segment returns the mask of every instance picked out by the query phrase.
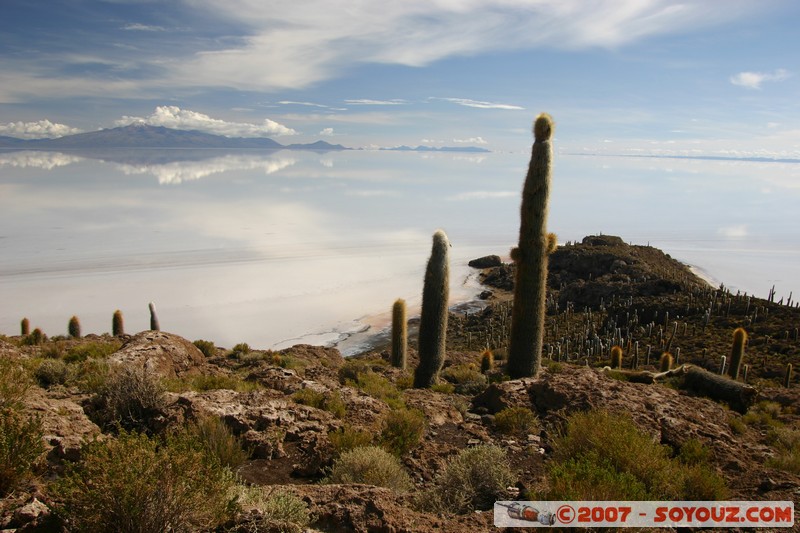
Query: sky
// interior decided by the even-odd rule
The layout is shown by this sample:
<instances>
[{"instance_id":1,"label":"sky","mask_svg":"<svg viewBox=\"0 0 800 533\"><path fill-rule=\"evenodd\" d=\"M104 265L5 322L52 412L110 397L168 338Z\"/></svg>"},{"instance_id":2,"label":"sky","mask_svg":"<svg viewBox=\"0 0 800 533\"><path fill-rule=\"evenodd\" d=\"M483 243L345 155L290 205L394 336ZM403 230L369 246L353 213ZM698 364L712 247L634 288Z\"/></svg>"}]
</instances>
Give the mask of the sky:
<instances>
[{"instance_id":1,"label":"sky","mask_svg":"<svg viewBox=\"0 0 800 533\"><path fill-rule=\"evenodd\" d=\"M231 136L268 137L287 144L321 139L351 147L398 146L478 146L497 151L528 151L532 137L529 125L542 110L555 117L557 149L571 153L743 157L800 158L800 3L793 0L391 0L9 0L0 1L0 135L27 138L53 137L140 122Z\"/></svg>"}]
</instances>

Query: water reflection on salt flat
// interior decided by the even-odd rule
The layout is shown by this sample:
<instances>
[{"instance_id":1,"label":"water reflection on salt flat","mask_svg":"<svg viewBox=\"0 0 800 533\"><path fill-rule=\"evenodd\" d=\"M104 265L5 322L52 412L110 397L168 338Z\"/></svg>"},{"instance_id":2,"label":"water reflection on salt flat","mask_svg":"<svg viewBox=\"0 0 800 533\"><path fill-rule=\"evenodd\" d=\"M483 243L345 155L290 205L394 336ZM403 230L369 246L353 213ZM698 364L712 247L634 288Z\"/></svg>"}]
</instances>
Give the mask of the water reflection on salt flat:
<instances>
[{"instance_id":1,"label":"water reflection on salt flat","mask_svg":"<svg viewBox=\"0 0 800 533\"><path fill-rule=\"evenodd\" d=\"M15 333L23 315L50 334L64 333L69 316L79 315L86 331L109 331L112 311L122 309L130 332L147 328L147 302L157 302L163 328L191 339L206 338L226 347L242 341L258 347L280 346L303 340L327 343L364 327L365 318L384 314L398 296L417 306L432 233L441 226L452 239L452 301L468 298L477 290L466 261L480 255L506 252L516 238L520 189L527 165L527 154L428 154L348 151L323 153L196 150L139 150L86 153L0 152L0 333ZM794 208L800 194L800 164L575 156L557 155L549 224L563 242L594 233L617 234L634 243L651 244L702 267L728 285L764 295L774 282L780 294L800 287L794 266L798 261L800 216Z\"/></svg>"}]
</instances>

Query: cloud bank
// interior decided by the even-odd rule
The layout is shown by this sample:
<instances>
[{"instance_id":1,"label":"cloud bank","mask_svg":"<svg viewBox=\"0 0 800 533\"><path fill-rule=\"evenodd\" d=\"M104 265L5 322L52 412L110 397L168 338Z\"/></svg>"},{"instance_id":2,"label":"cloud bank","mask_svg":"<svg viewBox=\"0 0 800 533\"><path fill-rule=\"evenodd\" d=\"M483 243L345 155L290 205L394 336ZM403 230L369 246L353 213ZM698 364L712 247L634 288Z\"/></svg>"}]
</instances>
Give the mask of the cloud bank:
<instances>
[{"instance_id":1,"label":"cloud bank","mask_svg":"<svg viewBox=\"0 0 800 533\"><path fill-rule=\"evenodd\" d=\"M180 108L176 106L158 106L149 117L140 117L124 116L114 123L118 126L123 126L135 123L145 124L153 126L160 126L182 130L196 130L228 137L262 137L296 135L296 131L269 119L264 119L263 123L259 124L231 122L213 118L207 115L197 112Z\"/></svg>"},{"instance_id":2,"label":"cloud bank","mask_svg":"<svg viewBox=\"0 0 800 533\"><path fill-rule=\"evenodd\" d=\"M548 0L474 0L459 2L448 0L406 0L399 2L349 1L347 9L342 9L326 0L310 0L306 2L263 2L259 0L192 0L191 5L211 16L246 28L246 36L233 44L213 50L198 50L193 58L176 65L177 75L193 85L222 86L253 90L270 90L305 87L335 77L363 64L388 64L422 67L446 58L504 51L552 47L571 50L601 47L616 48L648 37L695 30L722 24L757 11L760 7L750 0L729 0L723 10L705 0L686 0L678 4L670 0Z\"/></svg>"},{"instance_id":3,"label":"cloud bank","mask_svg":"<svg viewBox=\"0 0 800 533\"><path fill-rule=\"evenodd\" d=\"M732 84L750 89L760 89L762 84L765 82L769 82L782 81L788 78L790 75L788 71L784 69L778 69L771 73L753 72L745 71L730 77L730 81Z\"/></svg>"},{"instance_id":4,"label":"cloud bank","mask_svg":"<svg viewBox=\"0 0 800 533\"><path fill-rule=\"evenodd\" d=\"M46 119L33 122L12 122L4 124L0 124L0 135L9 136L24 139L55 138L83 132L82 130L62 124L52 122Z\"/></svg>"}]
</instances>

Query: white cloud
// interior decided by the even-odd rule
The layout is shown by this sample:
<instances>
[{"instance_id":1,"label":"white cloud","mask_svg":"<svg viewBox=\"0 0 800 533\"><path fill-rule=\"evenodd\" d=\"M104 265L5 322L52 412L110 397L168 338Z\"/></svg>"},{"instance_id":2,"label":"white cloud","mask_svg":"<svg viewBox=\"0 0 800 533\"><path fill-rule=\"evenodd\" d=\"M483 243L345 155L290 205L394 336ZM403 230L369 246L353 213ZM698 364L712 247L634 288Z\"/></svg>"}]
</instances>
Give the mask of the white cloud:
<instances>
[{"instance_id":1,"label":"white cloud","mask_svg":"<svg viewBox=\"0 0 800 533\"><path fill-rule=\"evenodd\" d=\"M749 0L729 0L721 11L715 3L702 0L685 0L678 4L670 0L598 0L588 3L583 0L405 0L401 2L376 2L369 0L351 0L345 10L327 0L275 3L258 0L191 0L191 7L247 27L247 36L222 49L198 51L190 61L175 61L176 80L191 86L219 86L262 90L305 87L342 74L362 64L391 64L419 67L450 57L545 47L566 49L615 48L652 36L691 31L745 17L764 8Z\"/></svg>"},{"instance_id":2,"label":"white cloud","mask_svg":"<svg viewBox=\"0 0 800 533\"><path fill-rule=\"evenodd\" d=\"M751 89L760 89L762 84L766 82L782 81L788 78L790 75L788 71L784 69L778 69L771 73L753 72L742 72L730 77L730 82L735 85Z\"/></svg>"},{"instance_id":3,"label":"white cloud","mask_svg":"<svg viewBox=\"0 0 800 533\"><path fill-rule=\"evenodd\" d=\"M383 100L361 99L349 99L344 102L351 105L403 105L409 103L405 100L401 99Z\"/></svg>"},{"instance_id":4,"label":"white cloud","mask_svg":"<svg viewBox=\"0 0 800 533\"><path fill-rule=\"evenodd\" d=\"M37 168L49 170L59 167L67 166L82 161L84 158L77 156L65 154L58 152L22 151L7 152L9 153L0 154L0 167L5 166L20 168Z\"/></svg>"},{"instance_id":5,"label":"white cloud","mask_svg":"<svg viewBox=\"0 0 800 533\"><path fill-rule=\"evenodd\" d=\"M137 23L130 23L123 26L122 27L123 30L133 31L137 31L154 32L167 31L164 27L152 25L148 25Z\"/></svg>"},{"instance_id":6,"label":"white cloud","mask_svg":"<svg viewBox=\"0 0 800 533\"><path fill-rule=\"evenodd\" d=\"M312 102L296 101L283 100L278 102L279 104L284 105L295 105L311 107L316 107L325 109L329 109L335 111L346 111L346 108L333 107L326 105Z\"/></svg>"},{"instance_id":7,"label":"white cloud","mask_svg":"<svg viewBox=\"0 0 800 533\"><path fill-rule=\"evenodd\" d=\"M486 109L520 110L524 109L524 107L508 104L479 101L469 99L457 98L440 98L443 100L467 107Z\"/></svg>"},{"instance_id":8,"label":"white cloud","mask_svg":"<svg viewBox=\"0 0 800 533\"><path fill-rule=\"evenodd\" d=\"M196 130L229 137L259 137L293 135L298 133L294 130L267 118L261 124L230 122L219 119L212 118L207 115L193 111L182 109L176 106L158 106L150 116L144 118L124 116L115 123L119 126L138 123L184 130Z\"/></svg>"},{"instance_id":9,"label":"white cloud","mask_svg":"<svg viewBox=\"0 0 800 533\"><path fill-rule=\"evenodd\" d=\"M4 124L0 124L0 135L15 137L25 139L52 138L56 138L77 133L81 133L82 130L62 124L52 122L46 119L33 122L12 122Z\"/></svg>"},{"instance_id":10,"label":"white cloud","mask_svg":"<svg viewBox=\"0 0 800 533\"><path fill-rule=\"evenodd\" d=\"M468 192L464 192L447 198L447 200L452 201L481 200L514 197L520 195L519 191L470 191Z\"/></svg>"},{"instance_id":11,"label":"white cloud","mask_svg":"<svg viewBox=\"0 0 800 533\"><path fill-rule=\"evenodd\" d=\"M150 174L156 176L160 185L174 185L201 179L211 175L220 174L236 170L244 170L261 169L266 174L272 174L280 171L295 164L296 159L283 157L275 158L256 155L227 155L199 162L177 162L161 164L118 164L118 168L127 175L135 175Z\"/></svg>"},{"instance_id":12,"label":"white cloud","mask_svg":"<svg viewBox=\"0 0 800 533\"><path fill-rule=\"evenodd\" d=\"M326 136L331 136L335 135L334 132L333 128L329 127L320 131L319 135Z\"/></svg>"},{"instance_id":13,"label":"white cloud","mask_svg":"<svg viewBox=\"0 0 800 533\"><path fill-rule=\"evenodd\" d=\"M748 236L748 231L746 225L736 225L732 226L724 227L718 229L718 234L719 234L727 238L742 238Z\"/></svg>"},{"instance_id":14,"label":"white cloud","mask_svg":"<svg viewBox=\"0 0 800 533\"><path fill-rule=\"evenodd\" d=\"M453 139L453 143L468 144L480 144L478 145L488 144L486 140L479 136L477 137L473 137L465 139Z\"/></svg>"}]
</instances>

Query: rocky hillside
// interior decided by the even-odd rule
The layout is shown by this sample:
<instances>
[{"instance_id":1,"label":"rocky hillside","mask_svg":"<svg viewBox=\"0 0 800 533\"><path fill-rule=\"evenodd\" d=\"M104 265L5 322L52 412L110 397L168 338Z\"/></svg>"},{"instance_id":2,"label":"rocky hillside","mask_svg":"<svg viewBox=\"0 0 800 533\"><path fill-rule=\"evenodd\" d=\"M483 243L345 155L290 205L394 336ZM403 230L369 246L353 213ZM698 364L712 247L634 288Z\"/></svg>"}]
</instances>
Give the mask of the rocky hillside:
<instances>
[{"instance_id":1,"label":"rocky hillside","mask_svg":"<svg viewBox=\"0 0 800 533\"><path fill-rule=\"evenodd\" d=\"M237 450L217 451L236 475L237 501L215 522L189 529L229 531L360 531L409 532L494 530L491 507L495 499L586 499L799 500L800 489L800 390L795 374L784 387L785 365L798 362L799 309L708 286L684 266L654 248L628 245L616 237L588 237L582 242L560 247L550 258L547 333L542 373L536 378L508 380L503 365L510 320L513 265L498 265L482 269L487 307L478 312L450 314L447 359L438 385L428 391L409 388L417 354L412 334L407 371L389 366L389 347L344 360L336 349L301 345L277 352L243 346L226 349L161 332L41 340L17 335L0 339L0 411L40 420L43 449L0 499L0 529L35 531L77 530L82 516L76 509L75 491L58 484L97 458L96 447L111 447L132 430L170 450L170 436L211 419L223 422L214 442L232 442ZM730 361L733 329L744 326L749 336L745 354L747 384L741 375L735 385L758 393L743 406L710 397L708 390L684 386L690 367L718 374L723 355ZM638 376L657 375L663 352L674 355L673 373L643 383ZM624 349L622 368L610 370L608 350L617 343ZM493 353L493 364L480 368L487 348ZM30 379L30 387L14 387Z\"/></svg>"}]
</instances>

